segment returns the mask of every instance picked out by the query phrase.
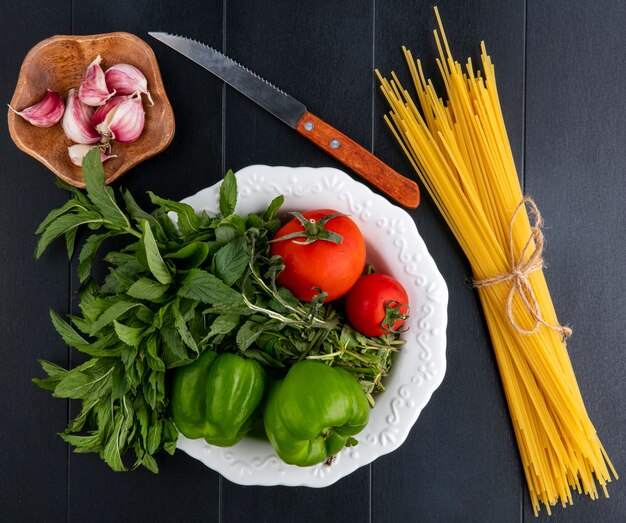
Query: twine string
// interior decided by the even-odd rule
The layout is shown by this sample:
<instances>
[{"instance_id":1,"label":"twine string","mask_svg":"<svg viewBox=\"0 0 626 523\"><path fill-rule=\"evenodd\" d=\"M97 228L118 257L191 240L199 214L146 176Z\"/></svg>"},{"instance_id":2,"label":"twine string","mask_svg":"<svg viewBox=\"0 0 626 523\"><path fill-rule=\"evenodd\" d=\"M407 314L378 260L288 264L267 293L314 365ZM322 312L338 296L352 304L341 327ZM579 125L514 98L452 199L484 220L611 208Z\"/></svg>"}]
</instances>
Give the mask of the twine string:
<instances>
[{"instance_id":1,"label":"twine string","mask_svg":"<svg viewBox=\"0 0 626 523\"><path fill-rule=\"evenodd\" d=\"M473 281L473 286L479 289L510 281L511 287L506 302L506 312L510 323L517 332L528 335L537 332L541 325L561 333L564 338L571 336L572 332L570 328L559 324L555 325L550 324L543 319L539 303L529 279L530 274L542 269L544 265L542 256L544 248L544 236L542 232L543 220L536 204L529 196L525 196L516 208L511 218L509 226L509 255L511 266L510 272L483 279ZM527 206L529 207L529 213L534 219L534 223L531 228L531 233L517 260L514 251L513 229L515 220L519 212ZM514 317L513 300L517 293L535 321L534 326L530 329L523 329ZM528 254L533 245L534 249Z\"/></svg>"}]
</instances>

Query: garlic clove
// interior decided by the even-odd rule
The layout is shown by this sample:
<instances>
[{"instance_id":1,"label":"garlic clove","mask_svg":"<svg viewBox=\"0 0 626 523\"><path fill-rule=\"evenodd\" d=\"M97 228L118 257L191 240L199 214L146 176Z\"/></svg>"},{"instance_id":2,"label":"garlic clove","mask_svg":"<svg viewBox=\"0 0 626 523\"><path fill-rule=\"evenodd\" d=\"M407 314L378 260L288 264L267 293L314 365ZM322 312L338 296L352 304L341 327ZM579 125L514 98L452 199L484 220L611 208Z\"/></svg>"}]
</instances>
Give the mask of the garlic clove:
<instances>
[{"instance_id":1,"label":"garlic clove","mask_svg":"<svg viewBox=\"0 0 626 523\"><path fill-rule=\"evenodd\" d=\"M105 139L113 139L122 143L130 143L136 140L141 134L143 130L145 122L145 113L143 109L140 93L136 93L109 111L104 120L95 127Z\"/></svg>"},{"instance_id":2,"label":"garlic clove","mask_svg":"<svg viewBox=\"0 0 626 523\"><path fill-rule=\"evenodd\" d=\"M69 89L66 107L62 121L62 127L67 137L74 142L78 144L93 144L99 142L101 137L92 124L92 120L94 109L80 101L76 89Z\"/></svg>"},{"instance_id":3,"label":"garlic clove","mask_svg":"<svg viewBox=\"0 0 626 523\"><path fill-rule=\"evenodd\" d=\"M10 109L30 123L38 127L49 127L59 122L63 115L65 107L64 101L59 93L52 91L48 89L46 95L37 103L20 111L15 110L9 104Z\"/></svg>"},{"instance_id":4,"label":"garlic clove","mask_svg":"<svg viewBox=\"0 0 626 523\"><path fill-rule=\"evenodd\" d=\"M81 102L90 106L98 106L102 105L115 94L115 91L109 92L106 82L104 73L100 65L101 57L99 54L88 67L85 72L79 88L78 95Z\"/></svg>"},{"instance_id":5,"label":"garlic clove","mask_svg":"<svg viewBox=\"0 0 626 523\"><path fill-rule=\"evenodd\" d=\"M114 96L105 102L105 104L101 106L96 109L93 116L92 121L93 126L97 126L99 124L104 121L107 115L110 111L121 103L132 97L130 96Z\"/></svg>"},{"instance_id":6,"label":"garlic clove","mask_svg":"<svg viewBox=\"0 0 626 523\"><path fill-rule=\"evenodd\" d=\"M122 64L111 65L105 72L105 78L108 89L114 90L121 95L131 95L140 92L144 94L148 97L151 106L155 105L147 88L147 80L144 74L137 68L129 64Z\"/></svg>"},{"instance_id":7,"label":"garlic clove","mask_svg":"<svg viewBox=\"0 0 626 523\"><path fill-rule=\"evenodd\" d=\"M75 145L68 147L68 153L71 161L74 165L81 166L84 158L89 151L95 147L99 147L98 145L75 144ZM100 156L102 162L112 158L117 157L117 155L109 155L100 147Z\"/></svg>"}]
</instances>

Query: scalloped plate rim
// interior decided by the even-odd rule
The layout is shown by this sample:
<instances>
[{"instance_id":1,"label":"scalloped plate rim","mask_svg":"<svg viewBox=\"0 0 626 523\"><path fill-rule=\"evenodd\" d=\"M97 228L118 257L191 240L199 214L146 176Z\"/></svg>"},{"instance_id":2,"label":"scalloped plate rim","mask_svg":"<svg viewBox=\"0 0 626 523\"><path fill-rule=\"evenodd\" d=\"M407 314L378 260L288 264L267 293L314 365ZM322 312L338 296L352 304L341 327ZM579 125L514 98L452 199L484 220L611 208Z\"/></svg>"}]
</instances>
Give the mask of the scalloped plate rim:
<instances>
[{"instance_id":1,"label":"scalloped plate rim","mask_svg":"<svg viewBox=\"0 0 626 523\"><path fill-rule=\"evenodd\" d=\"M323 464L305 468L285 464L276 455L268 442L247 437L232 448L213 447L202 440L190 440L181 435L176 446L234 483L249 486L292 486L321 487L328 486L374 460L395 450L403 444L421 412L443 380L446 369L446 338L448 291L446 284L419 233L412 217L405 211L374 192L342 171L334 168L326 168L251 165L236 172L239 192L236 213L262 212L271 199L280 193L286 194L282 211L327 207L349 213L363 231L366 241L375 239L400 250L400 264L392 263L391 274L402 282L411 296L419 296L424 302L416 315L413 307L409 331L403 335L407 342L394 363L391 374L386 381L386 391L378 396L367 427L357 437L359 445L341 450L330 467ZM182 200L200 211L215 215L218 211L219 182ZM402 237L397 237L398 232L408 233L413 243L411 247ZM421 283L422 274L415 273L414 267L426 272L429 279ZM410 363L419 365L412 375L408 369ZM425 322L432 316L436 319L435 327ZM411 397L411 392L420 391L417 397ZM378 222L369 221L378 216ZM411 284L418 280L422 285Z\"/></svg>"}]
</instances>

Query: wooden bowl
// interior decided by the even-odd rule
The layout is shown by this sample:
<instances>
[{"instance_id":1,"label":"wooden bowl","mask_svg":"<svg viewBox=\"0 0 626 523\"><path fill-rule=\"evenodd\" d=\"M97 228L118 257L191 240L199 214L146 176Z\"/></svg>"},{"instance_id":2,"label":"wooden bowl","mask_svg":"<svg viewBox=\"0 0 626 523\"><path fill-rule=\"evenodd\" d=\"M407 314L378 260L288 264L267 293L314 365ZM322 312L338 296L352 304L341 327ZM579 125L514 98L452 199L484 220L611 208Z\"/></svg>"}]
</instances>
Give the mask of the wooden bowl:
<instances>
[{"instance_id":1,"label":"wooden bowl","mask_svg":"<svg viewBox=\"0 0 626 523\"><path fill-rule=\"evenodd\" d=\"M136 66L145 76L155 106L150 106L144 95L145 125L142 134L135 142L128 144L113 142L112 153L118 156L104 162L106 183L111 183L136 164L159 153L170 144L174 136L175 126L173 111L165 92L157 62L153 51L144 41L129 33L117 32L88 36L55 36L41 42L29 51L22 65L11 106L19 111L36 103L45 95L47 89L59 92L65 99L69 88L78 88L85 70L97 55L101 55L103 69L118 63L126 63ZM61 179L74 186L84 187L81 168L72 164L68 154L68 147L74 144L65 136L60 123L48 128L35 127L9 109L8 114L8 124L11 137L19 148L42 163Z\"/></svg>"}]
</instances>

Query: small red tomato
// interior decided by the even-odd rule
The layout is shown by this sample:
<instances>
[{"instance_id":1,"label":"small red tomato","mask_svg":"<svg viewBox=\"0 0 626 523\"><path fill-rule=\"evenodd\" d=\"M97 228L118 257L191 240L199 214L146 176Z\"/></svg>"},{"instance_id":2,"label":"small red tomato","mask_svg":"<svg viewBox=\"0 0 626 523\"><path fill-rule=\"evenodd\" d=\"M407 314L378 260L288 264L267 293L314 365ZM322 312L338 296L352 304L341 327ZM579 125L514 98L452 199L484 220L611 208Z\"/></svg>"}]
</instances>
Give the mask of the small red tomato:
<instances>
[{"instance_id":1,"label":"small red tomato","mask_svg":"<svg viewBox=\"0 0 626 523\"><path fill-rule=\"evenodd\" d=\"M362 273L365 263L366 248L363 237L356 223L348 217L330 209L321 209L297 213L293 213L295 217L278 230L270 247L270 256L278 255L282 257L285 268L277 277L277 282L288 289L300 300L311 301L318 292L316 287L329 294L325 301L334 300L344 295L354 284Z\"/></svg>"},{"instance_id":2,"label":"small red tomato","mask_svg":"<svg viewBox=\"0 0 626 523\"><path fill-rule=\"evenodd\" d=\"M360 278L346 296L346 311L349 322L359 332L367 336L379 336L387 332L399 329L407 317L409 306L408 296L402 285L390 276L378 273L373 273Z\"/></svg>"}]
</instances>

